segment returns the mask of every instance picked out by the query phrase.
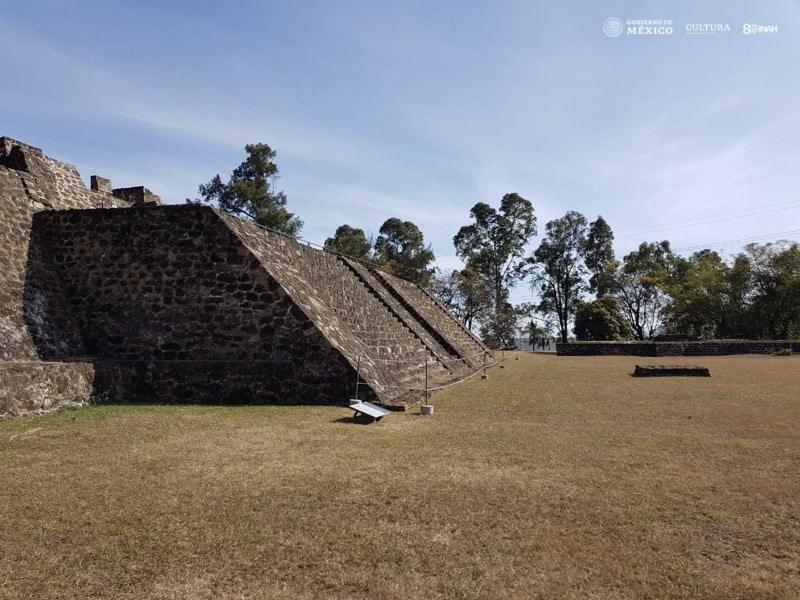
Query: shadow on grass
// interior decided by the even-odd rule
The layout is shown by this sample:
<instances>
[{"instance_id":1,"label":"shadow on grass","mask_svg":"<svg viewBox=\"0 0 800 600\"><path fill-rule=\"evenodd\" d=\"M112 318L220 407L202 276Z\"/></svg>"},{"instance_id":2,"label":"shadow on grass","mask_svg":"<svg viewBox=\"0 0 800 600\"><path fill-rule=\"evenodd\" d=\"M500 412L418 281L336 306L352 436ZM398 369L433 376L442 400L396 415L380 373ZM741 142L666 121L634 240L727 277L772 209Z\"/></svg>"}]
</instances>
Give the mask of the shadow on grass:
<instances>
[{"instance_id":1,"label":"shadow on grass","mask_svg":"<svg viewBox=\"0 0 800 600\"><path fill-rule=\"evenodd\" d=\"M334 423L355 424L366 425L375 424L379 423L368 417L363 416L353 416L341 417L333 420Z\"/></svg>"}]
</instances>

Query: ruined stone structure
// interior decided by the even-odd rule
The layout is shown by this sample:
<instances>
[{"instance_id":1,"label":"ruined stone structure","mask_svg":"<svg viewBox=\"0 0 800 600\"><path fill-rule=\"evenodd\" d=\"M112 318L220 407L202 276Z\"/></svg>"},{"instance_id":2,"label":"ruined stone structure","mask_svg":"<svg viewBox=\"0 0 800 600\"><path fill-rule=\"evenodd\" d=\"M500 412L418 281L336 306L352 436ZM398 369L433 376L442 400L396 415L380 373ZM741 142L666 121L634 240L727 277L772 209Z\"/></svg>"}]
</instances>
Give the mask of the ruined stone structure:
<instances>
[{"instance_id":1,"label":"ruined stone structure","mask_svg":"<svg viewBox=\"0 0 800 600\"><path fill-rule=\"evenodd\" d=\"M433 298L416 285L199 205L164 206L146 187L114 188L108 180L94 175L87 190L75 168L47 157L41 150L7 138L0 138L0 414L14 414L94 401L226 403L345 403L353 396L357 379L361 398L399 407L420 400L426 379L431 387L459 380L482 366L486 348Z\"/></svg>"}]
</instances>

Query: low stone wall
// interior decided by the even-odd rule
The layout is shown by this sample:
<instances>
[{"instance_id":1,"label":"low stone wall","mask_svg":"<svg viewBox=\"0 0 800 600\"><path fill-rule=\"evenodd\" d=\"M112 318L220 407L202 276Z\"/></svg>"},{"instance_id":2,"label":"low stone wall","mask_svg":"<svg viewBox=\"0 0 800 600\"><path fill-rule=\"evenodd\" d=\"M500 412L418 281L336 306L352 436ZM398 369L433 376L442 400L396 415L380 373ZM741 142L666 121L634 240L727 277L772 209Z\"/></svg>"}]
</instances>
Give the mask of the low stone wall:
<instances>
[{"instance_id":1,"label":"low stone wall","mask_svg":"<svg viewBox=\"0 0 800 600\"><path fill-rule=\"evenodd\" d=\"M788 348L795 352L800 352L800 340L713 340L709 341L659 342L646 341L642 342L572 342L556 344L558 356L606 356L625 355L651 357L674 356L711 356L745 354L770 354L776 351Z\"/></svg>"},{"instance_id":2,"label":"low stone wall","mask_svg":"<svg viewBox=\"0 0 800 600\"><path fill-rule=\"evenodd\" d=\"M64 407L87 404L92 398L95 374L92 364L81 362L0 362L0 416L16 416L32 413L42 413Z\"/></svg>"},{"instance_id":3,"label":"low stone wall","mask_svg":"<svg viewBox=\"0 0 800 600\"><path fill-rule=\"evenodd\" d=\"M290 361L242 361L206 360L164 361L96 360L92 362L0 362L0 418L33 414L41 414L61 408L92 403L214 404L324 404L339 403L344 406L353 389L349 382L345 389L323 376L315 380L308 377L298 378L295 370L304 370L303 365L296 365ZM368 386L361 389L362 399L377 400Z\"/></svg>"}]
</instances>

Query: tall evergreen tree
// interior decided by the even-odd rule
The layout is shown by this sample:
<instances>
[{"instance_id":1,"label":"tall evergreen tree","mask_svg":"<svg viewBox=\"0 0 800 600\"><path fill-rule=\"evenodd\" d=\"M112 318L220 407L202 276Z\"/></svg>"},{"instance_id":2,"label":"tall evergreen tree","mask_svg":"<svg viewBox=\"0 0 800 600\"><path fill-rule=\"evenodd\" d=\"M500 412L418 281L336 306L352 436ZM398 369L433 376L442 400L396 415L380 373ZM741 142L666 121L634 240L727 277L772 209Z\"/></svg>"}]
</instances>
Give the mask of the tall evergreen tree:
<instances>
[{"instance_id":1,"label":"tall evergreen tree","mask_svg":"<svg viewBox=\"0 0 800 600\"><path fill-rule=\"evenodd\" d=\"M276 153L265 143L245 145L247 157L232 173L226 184L218 174L206 184L200 185L198 191L201 197L193 201L186 199L190 203L209 203L224 211L253 221L261 225L292 236L298 235L304 224L299 218L286 209L287 199L284 191L275 191L274 186L279 170L274 160Z\"/></svg>"},{"instance_id":2,"label":"tall evergreen tree","mask_svg":"<svg viewBox=\"0 0 800 600\"><path fill-rule=\"evenodd\" d=\"M704 338L713 338L725 333L726 325L726 316L729 312L731 300L729 286L731 269L716 252L705 250L694 254L687 260L679 262L679 267L672 280L665 287L671 298L665 310L668 331Z\"/></svg>"},{"instance_id":3,"label":"tall evergreen tree","mask_svg":"<svg viewBox=\"0 0 800 600\"><path fill-rule=\"evenodd\" d=\"M430 247L425 245L422 232L414 223L396 218L390 218L384 222L379 231L379 235L375 242L375 260L387 271L402 278L426 287L434 273L434 269L430 265L436 259Z\"/></svg>"},{"instance_id":4,"label":"tall evergreen tree","mask_svg":"<svg viewBox=\"0 0 800 600\"><path fill-rule=\"evenodd\" d=\"M782 241L762 245L750 244L745 247L745 255L750 265L750 301L749 320L753 337L779 339L800 339L800 244Z\"/></svg>"},{"instance_id":5,"label":"tall evergreen tree","mask_svg":"<svg viewBox=\"0 0 800 600\"><path fill-rule=\"evenodd\" d=\"M354 228L347 224L343 224L336 229L334 236L326 239L324 243L324 248L329 251L345 255L349 257L364 261L369 259L372 248L372 242L360 228Z\"/></svg>"},{"instance_id":6,"label":"tall evergreen tree","mask_svg":"<svg viewBox=\"0 0 800 600\"><path fill-rule=\"evenodd\" d=\"M611 282L615 259L613 247L614 234L611 228L602 216L598 216L596 220L590 223L583 250L585 264L590 274L589 285L589 290L600 298L611 291Z\"/></svg>"}]
</instances>

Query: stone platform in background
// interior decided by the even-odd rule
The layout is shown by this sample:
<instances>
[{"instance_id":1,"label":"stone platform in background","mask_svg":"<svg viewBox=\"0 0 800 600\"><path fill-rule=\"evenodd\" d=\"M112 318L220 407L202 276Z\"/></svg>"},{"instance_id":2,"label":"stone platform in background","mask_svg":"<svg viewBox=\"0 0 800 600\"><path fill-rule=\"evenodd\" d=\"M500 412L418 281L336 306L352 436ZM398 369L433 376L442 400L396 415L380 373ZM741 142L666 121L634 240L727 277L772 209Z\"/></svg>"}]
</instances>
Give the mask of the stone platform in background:
<instances>
[{"instance_id":1,"label":"stone platform in background","mask_svg":"<svg viewBox=\"0 0 800 600\"><path fill-rule=\"evenodd\" d=\"M558 356L610 356L625 355L649 357L678 356L713 356L747 354L772 354L785 348L795 352L800 352L800 340L711 340L703 341L658 342L654 341L606 342L569 342L556 344Z\"/></svg>"},{"instance_id":2,"label":"stone platform in background","mask_svg":"<svg viewBox=\"0 0 800 600\"><path fill-rule=\"evenodd\" d=\"M658 365L648 365L646 366L636 365L633 376L638 377L657 377L678 376L701 377L710 377L710 372L708 368L697 366Z\"/></svg>"}]
</instances>

